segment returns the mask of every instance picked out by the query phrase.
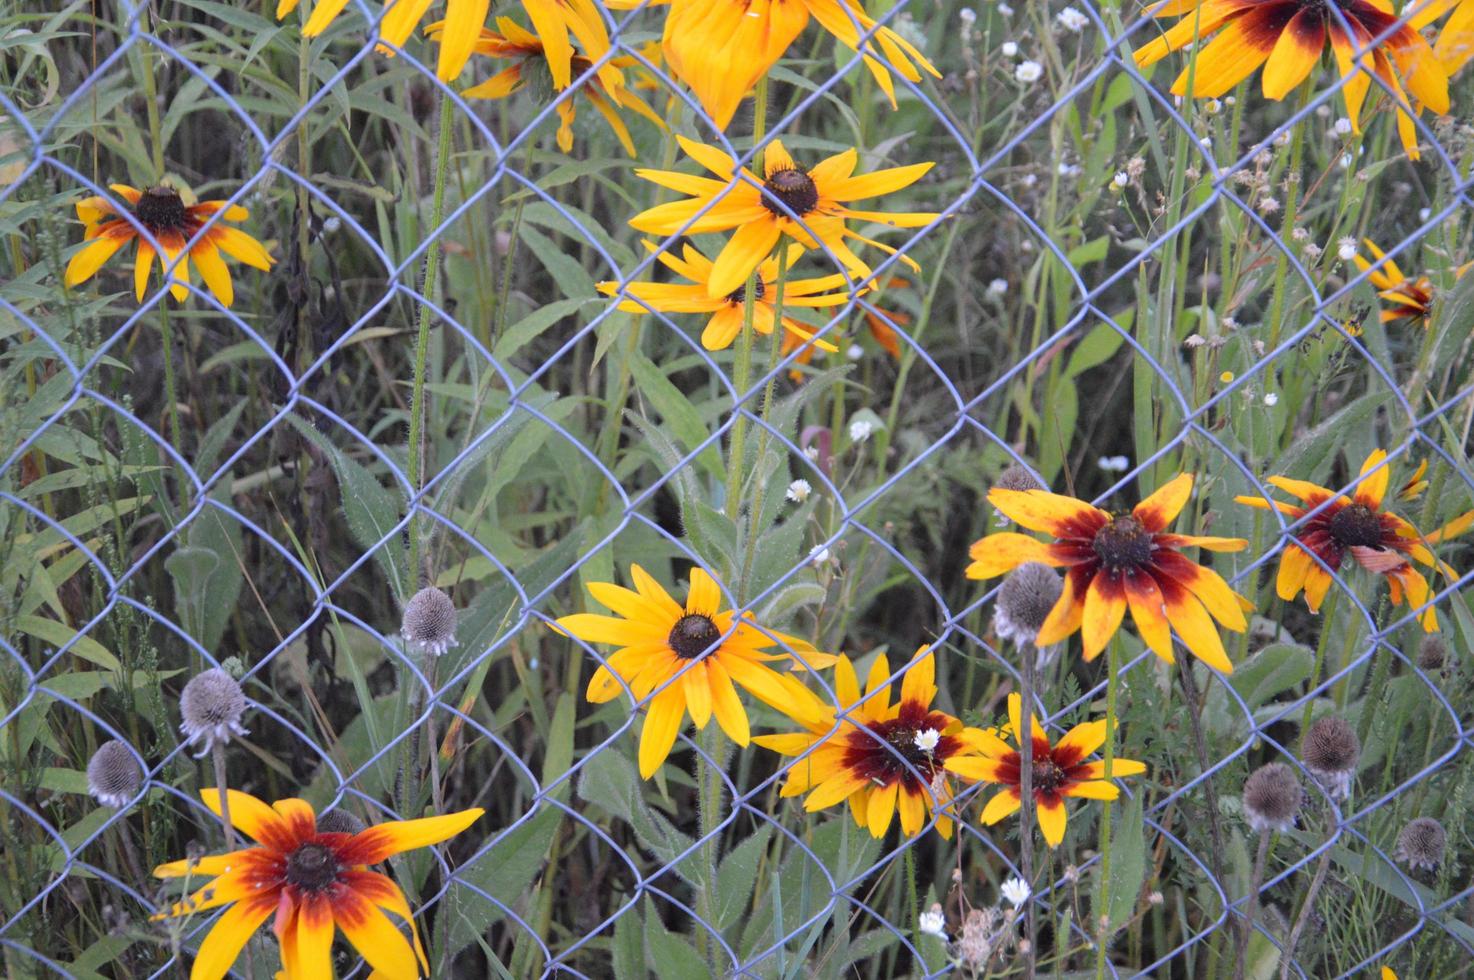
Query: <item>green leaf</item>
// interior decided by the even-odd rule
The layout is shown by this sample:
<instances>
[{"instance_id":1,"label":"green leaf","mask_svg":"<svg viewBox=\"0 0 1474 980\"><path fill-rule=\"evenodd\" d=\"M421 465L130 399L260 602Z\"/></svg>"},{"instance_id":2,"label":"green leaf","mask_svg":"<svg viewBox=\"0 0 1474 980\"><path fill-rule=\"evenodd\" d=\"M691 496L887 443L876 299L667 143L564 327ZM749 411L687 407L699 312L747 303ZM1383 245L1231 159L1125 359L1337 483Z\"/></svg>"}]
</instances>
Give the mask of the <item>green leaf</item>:
<instances>
[{"instance_id":1,"label":"green leaf","mask_svg":"<svg viewBox=\"0 0 1474 980\"><path fill-rule=\"evenodd\" d=\"M1101 914L1107 915L1110 926L1110 934L1114 933L1130 920L1145 878L1146 868L1145 839L1142 816L1142 793L1137 793L1120 808L1112 838L1110 875L1105 884L1106 894L1103 909L1094 909L1097 922Z\"/></svg>"},{"instance_id":2,"label":"green leaf","mask_svg":"<svg viewBox=\"0 0 1474 980\"><path fill-rule=\"evenodd\" d=\"M737 922L753 900L753 892L760 865L766 852L773 828L773 824L765 823L754 833L731 850L721 861L717 870L717 885L713 897L713 923L719 931L724 931Z\"/></svg>"},{"instance_id":3,"label":"green leaf","mask_svg":"<svg viewBox=\"0 0 1474 980\"><path fill-rule=\"evenodd\" d=\"M536 815L501 839L488 851L458 869L446 897L446 908L453 911L437 920L438 948L446 959L453 957L506 915L500 905L485 898L482 893L493 896L504 905L515 909L519 899L540 873L552 843L562 824L562 812L552 807L544 807Z\"/></svg>"},{"instance_id":4,"label":"green leaf","mask_svg":"<svg viewBox=\"0 0 1474 980\"><path fill-rule=\"evenodd\" d=\"M96 665L112 671L121 671L122 665L116 656L97 641L58 621L35 616L19 616L14 622L15 630L40 640L57 650L75 638L75 643L69 648L69 652Z\"/></svg>"},{"instance_id":5,"label":"green leaf","mask_svg":"<svg viewBox=\"0 0 1474 980\"><path fill-rule=\"evenodd\" d=\"M693 947L682 937L666 930L651 899L647 896L645 903L645 935L648 954L657 975L662 980L696 980L712 976L707 965Z\"/></svg>"},{"instance_id":6,"label":"green leaf","mask_svg":"<svg viewBox=\"0 0 1474 980\"><path fill-rule=\"evenodd\" d=\"M661 861L668 863L691 848L694 840L676 829L664 816L650 808L644 801L643 783L634 765L621 751L606 749L586 759L582 767L578 788L579 797L597 806L610 815L629 824L643 845ZM706 887L705 867L700 853L691 853L672 868L696 888Z\"/></svg>"}]
</instances>

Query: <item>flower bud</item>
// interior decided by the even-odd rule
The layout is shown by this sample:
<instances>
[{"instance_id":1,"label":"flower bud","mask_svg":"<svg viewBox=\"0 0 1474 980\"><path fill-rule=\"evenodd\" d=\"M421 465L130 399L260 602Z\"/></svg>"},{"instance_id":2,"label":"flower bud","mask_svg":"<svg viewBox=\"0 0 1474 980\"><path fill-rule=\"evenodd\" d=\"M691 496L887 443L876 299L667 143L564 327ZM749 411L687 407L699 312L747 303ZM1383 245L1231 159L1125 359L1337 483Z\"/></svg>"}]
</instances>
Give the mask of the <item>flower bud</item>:
<instances>
[{"instance_id":1,"label":"flower bud","mask_svg":"<svg viewBox=\"0 0 1474 980\"><path fill-rule=\"evenodd\" d=\"M143 785L144 775L132 750L123 741L111 740L102 744L93 755L87 766L88 791L100 804L116 809L124 808L136 797Z\"/></svg>"},{"instance_id":2,"label":"flower bud","mask_svg":"<svg viewBox=\"0 0 1474 980\"><path fill-rule=\"evenodd\" d=\"M457 622L457 612L451 599L446 593L434 587L426 587L415 594L404 609L401 634L411 649L438 657L457 644L455 633Z\"/></svg>"},{"instance_id":3,"label":"flower bud","mask_svg":"<svg viewBox=\"0 0 1474 980\"><path fill-rule=\"evenodd\" d=\"M217 742L228 743L234 736L245 736L247 732L240 722L246 708L246 699L237 681L221 668L213 668L197 675L186 684L180 699L182 722L179 730L186 736L186 745L201 743L202 747L198 756L204 756Z\"/></svg>"},{"instance_id":4,"label":"flower bud","mask_svg":"<svg viewBox=\"0 0 1474 980\"><path fill-rule=\"evenodd\" d=\"M1298 813L1303 803L1303 790L1293 770L1285 764L1276 762L1264 765L1251 774L1244 784L1243 801L1250 825L1257 831L1271 830L1283 833L1294 827Z\"/></svg>"}]
</instances>

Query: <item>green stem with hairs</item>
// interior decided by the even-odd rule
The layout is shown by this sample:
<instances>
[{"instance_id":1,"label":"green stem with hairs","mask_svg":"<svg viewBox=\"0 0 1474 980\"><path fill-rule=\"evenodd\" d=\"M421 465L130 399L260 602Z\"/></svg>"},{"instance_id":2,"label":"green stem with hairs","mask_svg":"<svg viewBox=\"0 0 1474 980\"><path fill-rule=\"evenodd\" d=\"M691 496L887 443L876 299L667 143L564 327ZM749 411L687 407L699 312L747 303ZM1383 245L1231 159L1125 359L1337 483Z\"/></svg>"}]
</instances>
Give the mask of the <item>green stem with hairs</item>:
<instances>
[{"instance_id":1,"label":"green stem with hairs","mask_svg":"<svg viewBox=\"0 0 1474 980\"><path fill-rule=\"evenodd\" d=\"M1090 925L1096 932L1096 978L1102 980L1105 976L1109 930L1108 911L1099 911L1108 909L1111 856L1113 801L1104 801L1099 833L1099 847L1101 858L1100 874L1096 888L1096 899L1093 906L1099 913ZM1106 736L1103 749L1103 780L1110 781L1113 777L1117 723L1117 709L1120 663L1120 631L1109 642L1107 655L1108 663L1106 723Z\"/></svg>"},{"instance_id":2,"label":"green stem with hairs","mask_svg":"<svg viewBox=\"0 0 1474 980\"><path fill-rule=\"evenodd\" d=\"M1272 350L1279 344L1285 310L1288 282L1289 252L1294 246L1292 237L1297 216L1303 163L1306 124L1303 119L1293 127L1291 138L1290 159L1285 178L1287 189L1280 236L1283 246L1276 263L1269 324L1268 348ZM1307 79L1300 89L1297 112L1308 105L1315 88L1314 79Z\"/></svg>"},{"instance_id":3,"label":"green stem with hairs","mask_svg":"<svg viewBox=\"0 0 1474 980\"><path fill-rule=\"evenodd\" d=\"M780 241L776 274L773 319L767 368L767 379L760 411L761 422L755 464L759 473L771 439L768 425L774 399L784 331L782 324L785 282L788 269L788 249L786 243ZM750 596L750 577L755 557L758 529L750 523L746 539L743 563L738 582L740 601L747 601ZM766 481L759 479L753 489L753 498L750 510L750 521L756 521L762 513L767 489Z\"/></svg>"},{"instance_id":4,"label":"green stem with hairs","mask_svg":"<svg viewBox=\"0 0 1474 980\"><path fill-rule=\"evenodd\" d=\"M1333 589L1326 601L1324 608L1321 631L1316 648L1313 669L1307 691L1307 700L1302 714L1301 731L1305 731L1310 725L1314 700L1313 690L1319 685L1323 673L1326 650L1340 595L1339 589Z\"/></svg>"}]
</instances>

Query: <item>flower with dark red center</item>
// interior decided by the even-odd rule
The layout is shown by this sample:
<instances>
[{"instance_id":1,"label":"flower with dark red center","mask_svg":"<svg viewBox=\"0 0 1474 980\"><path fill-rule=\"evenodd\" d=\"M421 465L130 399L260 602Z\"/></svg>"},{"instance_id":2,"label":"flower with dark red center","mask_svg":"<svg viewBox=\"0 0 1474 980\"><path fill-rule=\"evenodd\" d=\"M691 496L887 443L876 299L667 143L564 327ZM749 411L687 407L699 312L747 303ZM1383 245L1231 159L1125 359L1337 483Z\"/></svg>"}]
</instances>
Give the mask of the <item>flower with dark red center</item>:
<instances>
[{"instance_id":1,"label":"flower with dark red center","mask_svg":"<svg viewBox=\"0 0 1474 980\"><path fill-rule=\"evenodd\" d=\"M805 727L807 731L754 737L753 742L797 760L790 764L781 796L794 797L806 794L804 809L812 813L847 801L856 823L880 838L885 834L898 810L903 834L914 836L924 829L929 813L935 812L937 831L949 839L953 821L946 813L952 798L946 767L949 760L975 753L969 739L979 731L964 728L958 719L930 707L937 692L934 655L922 647L916 660L902 675L900 701L890 703L891 670L883 653L872 663L863 697L852 662L842 655L837 662L834 677L839 706L823 702L794 678L784 678L792 696L779 708Z\"/></svg>"},{"instance_id":2,"label":"flower with dark red center","mask_svg":"<svg viewBox=\"0 0 1474 980\"><path fill-rule=\"evenodd\" d=\"M1332 583L1332 576L1348 556L1364 569L1387 577L1392 604L1400 605L1405 597L1412 608L1427 607L1418 616L1426 632L1438 630L1436 611L1428 603L1431 593L1427 580L1408 560L1408 556L1430 567L1441 567L1424 542L1439 538L1421 535L1409 522L1382 506L1391 478L1386 451L1377 448L1367 458L1360 471L1354 496L1349 498L1310 482L1278 476L1268 476L1267 483L1299 499L1303 507L1259 496L1238 496L1234 500L1247 506L1275 510L1296 522L1289 530L1290 541L1283 550L1277 577L1277 595L1289 602L1303 591L1310 610L1317 613Z\"/></svg>"},{"instance_id":3,"label":"flower with dark red center","mask_svg":"<svg viewBox=\"0 0 1474 980\"><path fill-rule=\"evenodd\" d=\"M70 258L63 281L72 288L91 278L111 257L130 242L137 240L134 276L136 300L142 302L156 253L155 245L138 232L141 225L165 253L165 268L187 250L187 256L172 267L170 291L175 300L183 302L188 296L189 267L192 262L207 286L224 307L233 304L233 285L224 255L263 271L269 270L274 261L258 240L226 223L243 221L250 216L246 208L219 199L187 205L177 190L163 185L141 190L115 183L109 188L132 208L128 217L112 200L96 195L76 203L77 217L84 223L86 244ZM220 211L220 218L204 230L205 224Z\"/></svg>"},{"instance_id":4,"label":"flower with dark red center","mask_svg":"<svg viewBox=\"0 0 1474 980\"><path fill-rule=\"evenodd\" d=\"M988 536L973 544L967 578L989 579L1030 561L1065 569L1064 589L1033 641L1042 649L1081 630L1086 661L1099 655L1119 627L1128 608L1144 642L1162 659L1172 663L1171 629L1175 628L1190 652L1225 674L1233 670L1213 621L1239 633L1247 628L1241 599L1218 574L1186 558L1179 549L1194 547L1212 551L1239 551L1248 545L1244 539L1180 535L1167 531L1191 495L1193 476L1181 473L1126 514L1115 515L1078 500L1040 490L991 489L988 498L995 508L1024 528L1053 535L1055 542L1044 542L1022 533L1004 532Z\"/></svg>"},{"instance_id":5,"label":"flower with dark red center","mask_svg":"<svg viewBox=\"0 0 1474 980\"><path fill-rule=\"evenodd\" d=\"M1029 722L1032 739L1031 788L1041 831L1051 848L1061 844L1068 820L1063 800L1067 797L1113 800L1119 796L1119 788L1106 777L1104 761L1085 761L1106 742L1107 724L1104 719L1077 725L1052 746L1044 729L1030 712ZM1021 744L1017 733L1022 732L1022 699L1017 693L1008 695L1009 727L1001 733L990 730L969 730L968 737L979 754L949 759L945 769L968 780L1002 784L1004 788L988 801L981 816L982 824L993 825L1019 810L1022 800L1022 772L1021 753L1000 735L1010 737L1015 744ZM1113 758L1110 779L1141 774L1147 770L1143 763L1129 759Z\"/></svg>"},{"instance_id":6,"label":"flower with dark red center","mask_svg":"<svg viewBox=\"0 0 1474 980\"><path fill-rule=\"evenodd\" d=\"M387 876L367 869L398 853L440 843L462 832L484 813L479 807L448 815L379 824L352 834L319 829L313 808L302 799L284 799L270 806L249 794L227 790L231 823L259 845L216 856L172 862L155 868L155 877L169 878L210 876L210 881L154 919L189 915L228 905L197 951L190 980L217 980L226 974L255 930L274 915L273 929L281 944L281 960L287 980L319 980L333 976L331 948L338 928L383 980L414 980L430 971L409 904L400 888ZM219 790L202 790L202 800L218 815L221 811ZM409 924L412 944L383 912L388 911Z\"/></svg>"}]
</instances>

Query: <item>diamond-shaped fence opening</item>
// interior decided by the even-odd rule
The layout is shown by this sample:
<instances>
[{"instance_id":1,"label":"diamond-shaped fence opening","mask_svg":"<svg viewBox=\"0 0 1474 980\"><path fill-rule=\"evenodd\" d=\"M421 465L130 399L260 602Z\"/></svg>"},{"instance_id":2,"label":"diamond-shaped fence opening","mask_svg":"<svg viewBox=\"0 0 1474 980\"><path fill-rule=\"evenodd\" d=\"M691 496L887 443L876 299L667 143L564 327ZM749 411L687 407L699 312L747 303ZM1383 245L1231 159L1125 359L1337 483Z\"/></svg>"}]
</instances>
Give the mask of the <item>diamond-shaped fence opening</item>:
<instances>
[{"instance_id":1,"label":"diamond-shaped fence opening","mask_svg":"<svg viewBox=\"0 0 1474 980\"><path fill-rule=\"evenodd\" d=\"M919 0L569 0L249 3L178 2L6 10L0 99L0 656L0 958L14 976L382 976L1461 976L1474 943L1469 885L1469 532L1474 523L1468 99L1469 0L960 4Z\"/></svg>"}]
</instances>

